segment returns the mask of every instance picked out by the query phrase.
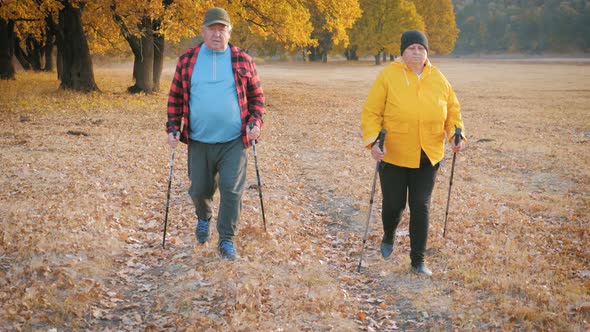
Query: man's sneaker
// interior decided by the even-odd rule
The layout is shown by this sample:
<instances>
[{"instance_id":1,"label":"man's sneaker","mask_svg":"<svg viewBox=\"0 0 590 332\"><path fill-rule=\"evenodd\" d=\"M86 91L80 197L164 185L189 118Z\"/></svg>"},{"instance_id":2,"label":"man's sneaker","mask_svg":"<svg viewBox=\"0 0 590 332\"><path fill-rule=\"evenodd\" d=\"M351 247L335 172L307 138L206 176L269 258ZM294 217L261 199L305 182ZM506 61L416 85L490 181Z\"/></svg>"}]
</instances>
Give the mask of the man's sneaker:
<instances>
[{"instance_id":1,"label":"man's sneaker","mask_svg":"<svg viewBox=\"0 0 590 332\"><path fill-rule=\"evenodd\" d=\"M415 266L412 266L411 271L417 274L428 276L432 276L432 271L428 268L426 267L424 263L419 263Z\"/></svg>"},{"instance_id":2,"label":"man's sneaker","mask_svg":"<svg viewBox=\"0 0 590 332\"><path fill-rule=\"evenodd\" d=\"M209 228L210 224L210 220L206 220L198 219L198 223L196 229L196 237L198 242L202 244L206 243L210 238L210 232Z\"/></svg>"},{"instance_id":3,"label":"man's sneaker","mask_svg":"<svg viewBox=\"0 0 590 332\"><path fill-rule=\"evenodd\" d=\"M220 244L219 245L219 249L222 257L229 260L235 260L236 258L236 251L234 246L232 242L228 240L222 240Z\"/></svg>"},{"instance_id":4,"label":"man's sneaker","mask_svg":"<svg viewBox=\"0 0 590 332\"><path fill-rule=\"evenodd\" d=\"M391 254L392 253L394 248L394 244L392 243L387 243L383 241L382 240L380 248L382 257L384 258L388 258Z\"/></svg>"}]
</instances>

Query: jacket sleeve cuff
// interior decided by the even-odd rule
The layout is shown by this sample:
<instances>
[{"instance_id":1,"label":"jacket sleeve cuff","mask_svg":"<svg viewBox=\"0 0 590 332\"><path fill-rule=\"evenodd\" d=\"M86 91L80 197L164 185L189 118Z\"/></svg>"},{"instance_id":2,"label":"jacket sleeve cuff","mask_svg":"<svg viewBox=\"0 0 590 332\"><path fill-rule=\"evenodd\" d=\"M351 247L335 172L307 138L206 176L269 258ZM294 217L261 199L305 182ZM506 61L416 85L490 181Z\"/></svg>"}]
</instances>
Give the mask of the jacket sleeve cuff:
<instances>
[{"instance_id":1,"label":"jacket sleeve cuff","mask_svg":"<svg viewBox=\"0 0 590 332\"><path fill-rule=\"evenodd\" d=\"M263 120L260 117L250 116L248 120L247 118L247 122L246 126L248 126L251 124L253 124L261 129L263 124Z\"/></svg>"},{"instance_id":2,"label":"jacket sleeve cuff","mask_svg":"<svg viewBox=\"0 0 590 332\"><path fill-rule=\"evenodd\" d=\"M465 142L466 143L467 143L467 139L463 131L461 133L461 140ZM448 139L449 143L453 143L452 142L454 138L455 134L454 134Z\"/></svg>"},{"instance_id":3,"label":"jacket sleeve cuff","mask_svg":"<svg viewBox=\"0 0 590 332\"><path fill-rule=\"evenodd\" d=\"M378 136L372 136L370 137L369 137L363 141L363 145L368 149L371 149L376 140L377 140Z\"/></svg>"}]
</instances>

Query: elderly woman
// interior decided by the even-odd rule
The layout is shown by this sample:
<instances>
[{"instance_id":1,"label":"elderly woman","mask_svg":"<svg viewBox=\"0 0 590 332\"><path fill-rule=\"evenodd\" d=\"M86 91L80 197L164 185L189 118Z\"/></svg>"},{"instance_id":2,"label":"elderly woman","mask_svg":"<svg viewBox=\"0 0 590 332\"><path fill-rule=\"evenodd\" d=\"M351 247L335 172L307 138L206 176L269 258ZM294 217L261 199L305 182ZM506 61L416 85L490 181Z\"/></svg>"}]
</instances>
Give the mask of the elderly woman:
<instances>
[{"instance_id":1,"label":"elderly woman","mask_svg":"<svg viewBox=\"0 0 590 332\"><path fill-rule=\"evenodd\" d=\"M372 158L382 163L379 172L383 199L382 219L384 234L381 245L381 253L384 258L389 257L393 250L396 230L408 200L411 218L409 222L411 270L416 273L431 276L433 272L423 263L427 240L429 221L429 205L437 171L444 154L445 138L449 141L453 152L459 152L464 148L465 140L463 135L456 146L453 137L456 128L464 129L458 100L450 84L444 76L428 59L428 42L426 37L421 31L411 30L403 33L401 37L401 49L402 61L393 63L381 71L371 88L361 114L361 123L364 145L371 150ZM381 129L385 129L387 133L382 152L376 140Z\"/></svg>"}]
</instances>

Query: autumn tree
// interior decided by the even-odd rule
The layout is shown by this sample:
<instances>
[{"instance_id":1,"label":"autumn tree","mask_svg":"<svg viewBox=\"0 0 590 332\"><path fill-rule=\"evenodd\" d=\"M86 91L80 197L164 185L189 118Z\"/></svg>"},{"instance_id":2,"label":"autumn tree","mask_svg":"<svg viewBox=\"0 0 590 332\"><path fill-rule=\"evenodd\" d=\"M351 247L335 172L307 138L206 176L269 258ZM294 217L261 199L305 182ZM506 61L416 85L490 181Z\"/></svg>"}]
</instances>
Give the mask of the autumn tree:
<instances>
[{"instance_id":1,"label":"autumn tree","mask_svg":"<svg viewBox=\"0 0 590 332\"><path fill-rule=\"evenodd\" d=\"M178 0L154 1L145 6L141 0L124 0L111 4L112 16L132 50L135 57L134 64L134 77L136 84L129 90L133 92L157 90L163 62L164 39L175 42L182 38L193 37L200 35L203 13L213 5L224 7L232 18L233 31L232 40L242 41L247 49L253 47L271 47L292 50L318 44L317 38L313 38L314 25L310 24L311 12L318 12L323 21L321 28L327 29L330 34L329 42L347 42L346 30L360 14L356 0L347 0L341 3L334 0L315 0L299 1L281 0L239 1L218 1L213 4L190 0ZM103 9L97 8L92 11L94 18L102 16L95 14ZM92 17L87 24L92 25Z\"/></svg>"},{"instance_id":2,"label":"autumn tree","mask_svg":"<svg viewBox=\"0 0 590 332\"><path fill-rule=\"evenodd\" d=\"M13 79L15 76L15 69L12 60L13 56L20 55L20 48L19 37L30 35L34 30L30 28L34 22L42 20L42 16L39 15L38 6L31 0L24 0L20 1L14 1L0 2L0 77L3 79ZM25 69L30 67L29 63L23 56L19 60Z\"/></svg>"},{"instance_id":3,"label":"autumn tree","mask_svg":"<svg viewBox=\"0 0 590 332\"><path fill-rule=\"evenodd\" d=\"M245 1L219 1L213 4L190 0L151 1L148 6L142 5L144 1L135 0L116 1L109 5L111 15L134 54L134 77L136 84L129 90L133 92L157 90L163 61L164 39L174 42L183 38L199 36L204 12L213 5L224 7L232 18L233 32L231 41L242 41L246 49L251 48L271 47L292 50L318 43L311 36L313 28L310 22L310 11L307 6L311 3L318 3L324 8L333 8L326 6L335 0L317 0L306 2L296 2L285 0L263 0L255 2ZM326 19L329 28L335 32L335 41L343 40L341 32L345 30L346 25L342 19L335 23L332 19ZM100 22L94 23L97 17L105 17L105 15L95 15L104 11L105 6L97 3L97 8L91 11L93 15L88 20L87 24L98 27L88 31L101 31ZM92 40L106 39L95 33ZM117 39L109 33L101 33L110 36L109 40ZM341 16L329 14L337 18Z\"/></svg>"},{"instance_id":4,"label":"autumn tree","mask_svg":"<svg viewBox=\"0 0 590 332\"><path fill-rule=\"evenodd\" d=\"M441 0L437 1L425 0L412 0L418 13L422 18L425 25L424 29L428 39L429 45L429 53L448 54L452 52L459 32L455 20L455 15L452 2L451 0Z\"/></svg>"},{"instance_id":5,"label":"autumn tree","mask_svg":"<svg viewBox=\"0 0 590 332\"><path fill-rule=\"evenodd\" d=\"M0 17L13 25L11 38L13 42L10 50L17 59L21 66L26 70L31 69L37 71L42 70L51 71L53 67L52 54L54 42L53 33L48 27L45 21L45 17L50 11L52 0L43 1L39 0L22 0L18 1L11 1L0 4ZM58 12L56 8L54 12Z\"/></svg>"},{"instance_id":6,"label":"autumn tree","mask_svg":"<svg viewBox=\"0 0 590 332\"><path fill-rule=\"evenodd\" d=\"M237 41L248 41L245 47L254 46L261 46L276 45L286 50L292 50L306 46L313 42L310 36L312 31L312 26L310 22L310 12L302 1L278 0L274 1L270 0L262 0L257 2L239 1L228 1L223 4L218 4L218 6L225 6L232 20L233 31L230 42Z\"/></svg>"},{"instance_id":7,"label":"autumn tree","mask_svg":"<svg viewBox=\"0 0 590 332\"><path fill-rule=\"evenodd\" d=\"M88 44L83 29L81 18L81 10L87 2L80 0L19 0L0 4L0 19L17 22L14 27L14 55L23 57L20 62L26 67L28 63L35 69L40 69L42 51L46 52L45 57L46 66L50 63L52 48L43 44L55 35L63 70L59 75L61 88L82 91L93 91L97 89L94 77ZM3 62L0 67L6 67L7 57L1 57ZM26 54L22 54L21 45L25 44Z\"/></svg>"},{"instance_id":8,"label":"autumn tree","mask_svg":"<svg viewBox=\"0 0 590 332\"><path fill-rule=\"evenodd\" d=\"M347 51L357 53L360 55L371 54L375 57L375 63L380 65L381 53L387 51L394 54L399 52L400 42L400 37L402 32L409 29L415 29L424 30L424 23L422 17L417 13L416 8L412 2L405 0L361 0L360 3L363 14L361 18L356 22L350 31L350 45Z\"/></svg>"},{"instance_id":9,"label":"autumn tree","mask_svg":"<svg viewBox=\"0 0 590 332\"><path fill-rule=\"evenodd\" d=\"M359 3L355 0L340 1L336 0L325 0L323 1L308 1L308 7L311 13L313 30L311 36L315 40L317 40L317 45L310 47L309 59L313 61L320 61L327 62L327 56L332 50L333 46L337 46L340 44L345 47L349 44L349 38L347 30L351 28L356 20L361 17L361 12Z\"/></svg>"},{"instance_id":10,"label":"autumn tree","mask_svg":"<svg viewBox=\"0 0 590 332\"><path fill-rule=\"evenodd\" d=\"M284 0L270 1L266 0L255 3L246 3L242 4L235 2L228 3L226 8L232 20L232 34L230 42L235 44L248 51L261 55L282 55L300 50L308 46L318 44L310 37L313 30L310 12L303 2Z\"/></svg>"},{"instance_id":11,"label":"autumn tree","mask_svg":"<svg viewBox=\"0 0 590 332\"><path fill-rule=\"evenodd\" d=\"M142 0L126 0L122 1L113 1L109 3L95 2L93 13L99 12L103 15L89 15L88 25L95 26L94 31L104 32L101 25L113 20L120 34L127 42L134 56L133 78L136 83L127 90L132 93L142 92L149 93L159 90L161 73L163 68L165 40L173 42L181 39L198 35L200 30L200 19L205 10L204 3L193 0L171 0L151 1L147 2ZM111 32L94 35L103 39L112 40L117 38Z\"/></svg>"},{"instance_id":12,"label":"autumn tree","mask_svg":"<svg viewBox=\"0 0 590 332\"><path fill-rule=\"evenodd\" d=\"M262 0L257 2L241 1L228 1L218 5L225 6L233 21L232 41L236 42L241 47L263 54L278 54L282 52L295 52L303 50L306 56L308 50L317 54L329 52L333 45L344 44L348 42L347 30L360 15L360 10L357 0L345 0L341 1L329 0L309 0L301 1L279 0ZM319 55L319 59L324 57Z\"/></svg>"},{"instance_id":13,"label":"autumn tree","mask_svg":"<svg viewBox=\"0 0 590 332\"><path fill-rule=\"evenodd\" d=\"M60 88L86 92L94 91L98 90L94 77L92 61L87 41L82 24L81 11L86 2L73 0L59 0L60 7L58 14L58 20L57 25L51 17L51 12L48 16L47 22L55 32L59 55L62 65L62 69L59 76L61 81Z\"/></svg>"}]
</instances>

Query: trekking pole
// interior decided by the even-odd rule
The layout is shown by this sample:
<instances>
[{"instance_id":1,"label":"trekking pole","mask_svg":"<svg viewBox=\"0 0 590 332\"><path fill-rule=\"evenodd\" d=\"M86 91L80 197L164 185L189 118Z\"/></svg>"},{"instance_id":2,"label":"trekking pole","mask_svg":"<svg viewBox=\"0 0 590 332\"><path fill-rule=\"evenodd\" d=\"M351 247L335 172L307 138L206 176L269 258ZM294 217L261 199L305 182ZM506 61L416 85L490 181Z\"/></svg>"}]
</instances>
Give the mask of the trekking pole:
<instances>
[{"instance_id":1,"label":"trekking pole","mask_svg":"<svg viewBox=\"0 0 590 332\"><path fill-rule=\"evenodd\" d=\"M451 171L449 187L447 202L445 216L444 220L443 237L445 237L446 233L447 220L448 216L449 207L451 191L453 180L454 171L456 156L456 152L454 152L453 155ZM455 145L458 145L461 139L461 136L462 132L461 128L456 128L455 130L454 141Z\"/></svg>"},{"instance_id":2,"label":"trekking pole","mask_svg":"<svg viewBox=\"0 0 590 332\"><path fill-rule=\"evenodd\" d=\"M373 180L369 206L367 219L366 224L361 250L357 272L360 272L361 268L362 261L364 249L368 235L369 221L370 223L373 202L379 168L381 162L377 161ZM385 129L382 129L379 134L378 138L377 138L380 150L383 151L384 140L386 133L387 133Z\"/></svg>"},{"instance_id":3,"label":"trekking pole","mask_svg":"<svg viewBox=\"0 0 590 332\"><path fill-rule=\"evenodd\" d=\"M263 221L264 231L267 232L265 214L263 201L263 197L261 187L261 182L258 164L257 159L256 144L256 140L251 140L252 144L254 157L255 161L255 167L256 171L258 188L261 207ZM248 128L252 129L254 127L254 123L250 123Z\"/></svg>"},{"instance_id":4,"label":"trekking pole","mask_svg":"<svg viewBox=\"0 0 590 332\"><path fill-rule=\"evenodd\" d=\"M165 244L167 229L168 216L169 206L170 199L171 185L175 155L175 148L173 148L171 157L169 175L167 193L167 200L165 210L165 216L162 246L164 250L165 248ZM174 137L176 137L177 133L176 127L172 127L172 132Z\"/></svg>"}]
</instances>

